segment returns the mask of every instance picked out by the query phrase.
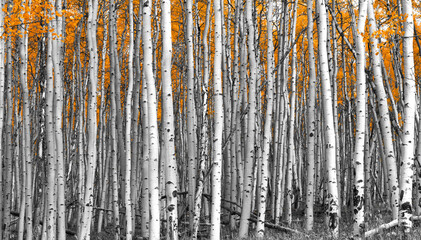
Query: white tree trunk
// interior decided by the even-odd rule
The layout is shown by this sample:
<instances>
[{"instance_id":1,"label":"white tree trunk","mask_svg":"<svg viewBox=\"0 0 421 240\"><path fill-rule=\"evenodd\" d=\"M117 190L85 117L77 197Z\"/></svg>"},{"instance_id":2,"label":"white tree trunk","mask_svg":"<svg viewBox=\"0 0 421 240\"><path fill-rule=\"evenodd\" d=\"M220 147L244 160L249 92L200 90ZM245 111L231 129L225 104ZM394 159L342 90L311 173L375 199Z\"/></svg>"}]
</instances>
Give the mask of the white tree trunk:
<instances>
[{"instance_id":1,"label":"white tree trunk","mask_svg":"<svg viewBox=\"0 0 421 240\"><path fill-rule=\"evenodd\" d=\"M273 105L274 89L273 84L274 62L273 32L273 28L272 24L273 18L273 5L272 0L269 0L267 4L267 39L268 43L267 50L267 98L266 117L265 118L264 129L263 148L261 166L261 172L257 174L261 174L261 185L259 189L260 191L258 195L259 200L258 211L258 217L257 221L256 230L257 236L261 238L264 237L264 233L265 231L264 226L266 214L266 209L268 188L269 166L270 148L272 140L272 125Z\"/></svg>"},{"instance_id":2,"label":"white tree trunk","mask_svg":"<svg viewBox=\"0 0 421 240\"><path fill-rule=\"evenodd\" d=\"M387 97L384 87L381 66L381 53L378 47L378 41L374 34L377 30L375 17L373 7L373 0L368 3L368 15L371 47L372 51L371 52L372 64L376 94L378 103L380 118L380 126L382 131L387 167L387 180L391 196L392 216L393 220L398 218L399 200L399 184L397 174L397 170L395 153L391 128L391 122L389 112Z\"/></svg>"},{"instance_id":3,"label":"white tree trunk","mask_svg":"<svg viewBox=\"0 0 421 240\"><path fill-rule=\"evenodd\" d=\"M249 98L247 125L247 137L245 151L245 168L244 179L243 202L240 221L239 236L240 238L244 238L248 236L249 224L249 220L251 212L253 181L253 167L255 155L254 149L255 145L255 135L256 103L256 93L257 65L255 57L254 36L255 32L253 18L253 4L252 0L247 0L245 9L246 11L246 21L248 29L248 36L247 40L250 76L249 79L249 93L248 100Z\"/></svg>"},{"instance_id":4,"label":"white tree trunk","mask_svg":"<svg viewBox=\"0 0 421 240\"><path fill-rule=\"evenodd\" d=\"M96 147L97 131L97 118L96 114L97 110L97 99L98 63L96 35L97 14L98 4L98 0L90 0L88 4L89 8L87 31L87 38L90 58L89 63L89 69L90 89L88 115L88 163L86 169L86 178L84 202L84 210L82 220L82 227L80 237L80 239L85 240L90 239L92 216L93 212L94 196L93 192L96 166L97 164L97 151Z\"/></svg>"},{"instance_id":5,"label":"white tree trunk","mask_svg":"<svg viewBox=\"0 0 421 240\"><path fill-rule=\"evenodd\" d=\"M157 101L155 83L152 62L152 50L151 27L151 9L152 3L147 0L143 2L143 26L142 30L144 59L143 60L143 65L145 80L147 83L147 91L148 95L147 99L148 105L149 139L149 203L150 209L149 240L160 240L160 208L159 185L159 140L157 118Z\"/></svg>"},{"instance_id":6,"label":"white tree trunk","mask_svg":"<svg viewBox=\"0 0 421 240\"><path fill-rule=\"evenodd\" d=\"M220 239L221 227L221 197L222 193L221 189L222 167L222 140L224 125L223 95L222 90L222 74L221 70L222 60L222 11L220 0L214 0L214 9L215 43L214 66L214 85L213 87L214 93L213 97L214 101L214 126L213 149L213 160L211 168L212 168L212 193L211 224L210 239L215 240Z\"/></svg>"},{"instance_id":7,"label":"white tree trunk","mask_svg":"<svg viewBox=\"0 0 421 240\"><path fill-rule=\"evenodd\" d=\"M327 30L328 32L326 21L326 0L317 0L317 5L319 9L318 29L319 45L319 53L320 75L322 91L323 110L324 122L324 130L323 128L325 139L324 146L326 146L325 153L327 177L328 184L329 204L328 208L329 228L333 237L337 238L339 233L338 208L338 191L337 186L336 163L336 148L333 117L332 98L328 67L327 50L326 46L327 40Z\"/></svg>"},{"instance_id":8,"label":"white tree trunk","mask_svg":"<svg viewBox=\"0 0 421 240\"><path fill-rule=\"evenodd\" d=\"M356 126L354 156L353 162L354 168L354 179L353 194L354 212L353 231L354 237L358 239L363 237L364 225L364 207L365 203L364 186L365 182L364 162L365 129L366 123L366 86L365 63L365 44L363 40L363 36L365 28L365 24L367 13L367 0L360 0L359 5L359 14L356 39L357 69L356 76L357 80L356 85L357 90L356 119Z\"/></svg>"},{"instance_id":9,"label":"white tree trunk","mask_svg":"<svg viewBox=\"0 0 421 240\"><path fill-rule=\"evenodd\" d=\"M171 0L162 0L161 5L162 13L161 11L162 19L161 27L162 29L162 67L161 71L162 77L162 88L163 118L164 132L163 137L165 156L166 156L165 163L165 171L166 179L165 184L166 190L167 231L167 240L177 240L178 236L177 191L178 191L177 166L175 155L174 134L174 117L172 87L172 81L171 74L172 66L171 62L172 58L171 9Z\"/></svg>"},{"instance_id":10,"label":"white tree trunk","mask_svg":"<svg viewBox=\"0 0 421 240\"><path fill-rule=\"evenodd\" d=\"M402 13L406 18L403 29L403 49L404 71L404 90L403 103L404 101L403 129L401 147L401 152L400 183L401 192L400 195L399 220L399 224L406 232L412 227L411 215L412 217L412 182L414 158L414 142L416 102L415 100L416 94L415 75L413 49L413 44L414 26L412 10L412 4L411 0L402 0Z\"/></svg>"},{"instance_id":11,"label":"white tree trunk","mask_svg":"<svg viewBox=\"0 0 421 240\"><path fill-rule=\"evenodd\" d=\"M315 157L315 112L316 90L316 83L315 60L314 52L313 33L313 17L312 13L313 5L313 0L307 0L307 16L308 20L307 31L308 47L309 69L308 105L307 112L307 123L308 127L307 136L308 141L307 144L307 182L306 205L306 223L305 227L307 232L313 230L314 218L314 212L313 208L314 204L314 185L315 163L314 165Z\"/></svg>"}]
</instances>

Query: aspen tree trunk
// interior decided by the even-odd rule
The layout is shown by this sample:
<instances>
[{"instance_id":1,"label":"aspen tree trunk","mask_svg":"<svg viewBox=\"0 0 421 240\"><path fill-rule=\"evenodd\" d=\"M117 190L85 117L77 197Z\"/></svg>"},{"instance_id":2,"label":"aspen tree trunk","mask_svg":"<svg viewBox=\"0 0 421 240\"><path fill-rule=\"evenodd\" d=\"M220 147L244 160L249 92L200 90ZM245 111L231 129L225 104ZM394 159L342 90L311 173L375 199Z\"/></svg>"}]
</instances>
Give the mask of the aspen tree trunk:
<instances>
[{"instance_id":1,"label":"aspen tree trunk","mask_svg":"<svg viewBox=\"0 0 421 240\"><path fill-rule=\"evenodd\" d=\"M295 131L296 99L297 71L296 67L297 63L296 58L297 57L296 50L296 44L292 45L291 67L291 77L290 92L291 96L289 118L288 150L287 163L286 169L287 173L285 177L286 177L286 199L285 214L287 225L290 226L292 222L292 202L294 197L293 192L292 186L293 174L293 167L295 164L295 145L294 140ZM295 1L293 9L294 16L292 21L291 26L290 42L293 44L295 38L297 15L297 4ZM287 81L288 72L288 68L285 66L285 77L284 81Z\"/></svg>"},{"instance_id":2,"label":"aspen tree trunk","mask_svg":"<svg viewBox=\"0 0 421 240\"><path fill-rule=\"evenodd\" d=\"M273 84L274 62L273 32L273 28L272 24L273 18L273 5L272 0L269 0L267 4L267 42L268 40L267 52L267 103L265 120L264 127L263 146L261 168L261 172L257 174L261 174L261 184L259 189L260 191L258 195L259 201L258 215L258 219L256 227L256 232L258 237L263 238L265 231L264 226L266 215L267 196L268 188L269 167L270 147L272 140L272 124L273 104L274 90Z\"/></svg>"},{"instance_id":3,"label":"aspen tree trunk","mask_svg":"<svg viewBox=\"0 0 421 240\"><path fill-rule=\"evenodd\" d=\"M210 239L215 240L220 239L221 229L221 202L222 192L221 188L222 168L222 141L224 125L223 95L222 88L222 71L221 67L222 63L222 15L221 0L214 0L214 20L215 42L214 65L214 80L213 87L214 93L213 97L214 105L214 124L213 151L213 160L211 168L212 172L212 195L211 222Z\"/></svg>"},{"instance_id":4,"label":"aspen tree trunk","mask_svg":"<svg viewBox=\"0 0 421 240\"><path fill-rule=\"evenodd\" d=\"M327 177L328 184L329 204L328 208L329 228L333 237L337 238L339 233L338 216L338 195L336 169L336 148L333 116L332 101L332 97L329 77L327 53L326 45L327 39L326 31L328 31L326 21L326 4L325 0L317 0L317 5L319 9L318 29L319 45L319 58L323 105L324 127L323 132L324 130L325 141L324 146L326 146L325 153Z\"/></svg>"},{"instance_id":5,"label":"aspen tree trunk","mask_svg":"<svg viewBox=\"0 0 421 240\"><path fill-rule=\"evenodd\" d=\"M0 154L2 154L0 160L0 206L4 206L6 205L3 196L7 195L6 194L5 189L6 189L3 185L3 167L4 163L3 156L3 151L4 147L3 142L3 137L4 115L4 111L5 107L4 100L4 96L5 88L4 90L5 78L5 47L4 38L0 38ZM4 32L4 12L0 10L0 36L3 36ZM5 220L6 216L3 207L0 210L0 226L5 226L2 224L7 224ZM3 227L0 230L0 239L3 239L3 235L5 230ZM3 9L4 3L2 0L0 3L0 9Z\"/></svg>"},{"instance_id":6,"label":"aspen tree trunk","mask_svg":"<svg viewBox=\"0 0 421 240\"><path fill-rule=\"evenodd\" d=\"M191 239L197 239L197 233L199 228L200 222L200 214L202 210L202 200L203 192L205 181L206 162L208 158L209 147L208 140L209 137L208 132L209 125L208 118L208 99L209 77L209 57L208 36L210 21L210 17L211 1L207 0L205 25L202 39L203 41L203 77L202 96L202 120L200 144L200 158L198 179L197 188L195 195L194 204L193 227L193 231L191 235Z\"/></svg>"},{"instance_id":7,"label":"aspen tree trunk","mask_svg":"<svg viewBox=\"0 0 421 240\"><path fill-rule=\"evenodd\" d=\"M134 218L133 211L133 203L131 191L135 191L131 187L131 181L132 161L131 157L132 152L131 147L131 139L132 103L133 88L134 76L133 67L134 45L134 35L133 16L134 18L133 9L133 0L129 0L129 43L128 66L128 87L126 97L126 109L125 136L125 159L126 163L125 176L125 199L126 211L125 215L126 219L126 240L132 240L134 232L133 222Z\"/></svg>"},{"instance_id":8,"label":"aspen tree trunk","mask_svg":"<svg viewBox=\"0 0 421 240\"><path fill-rule=\"evenodd\" d=\"M54 134L54 115L53 111L54 105L54 94L53 63L52 56L53 44L52 33L49 30L47 40L47 61L46 65L47 75L46 103L46 125L47 147L48 170L47 185L47 205L45 209L49 212L43 214L47 214L47 238L52 240L56 240L56 228L57 230L56 220L57 209L56 200L56 146ZM51 20L49 23L49 29L53 28Z\"/></svg>"},{"instance_id":9,"label":"aspen tree trunk","mask_svg":"<svg viewBox=\"0 0 421 240\"><path fill-rule=\"evenodd\" d=\"M353 204L354 212L353 210L354 216L353 233L355 238L360 239L364 233L364 211L365 203L364 186L365 182L364 177L364 155L366 116L366 94L365 57L365 44L363 40L363 36L365 28L365 23L367 15L367 0L359 0L359 13L356 38L357 70L356 76L357 80L357 94L356 99L357 103L356 110L356 126L354 156L353 162L354 168Z\"/></svg>"},{"instance_id":10,"label":"aspen tree trunk","mask_svg":"<svg viewBox=\"0 0 421 240\"><path fill-rule=\"evenodd\" d=\"M196 154L197 156L196 149L195 114L194 91L194 73L193 38L193 17L192 10L193 0L186 0L186 30L187 62L187 147L188 169L188 186L189 208L190 230L192 231L193 225L194 207L194 202L196 186Z\"/></svg>"},{"instance_id":11,"label":"aspen tree trunk","mask_svg":"<svg viewBox=\"0 0 421 240\"><path fill-rule=\"evenodd\" d=\"M97 118L96 114L97 110L97 90L98 58L97 54L96 31L97 18L98 0L90 0L88 4L89 8L87 30L87 38L90 58L89 61L89 69L90 89L88 115L88 163L86 169L86 178L84 202L84 210L82 218L82 227L80 235L80 239L85 240L90 239L92 215L93 213L94 195L93 190L95 173L97 162L97 151L96 147L97 129Z\"/></svg>"},{"instance_id":12,"label":"aspen tree trunk","mask_svg":"<svg viewBox=\"0 0 421 240\"><path fill-rule=\"evenodd\" d=\"M147 91L148 95L147 99L148 107L149 137L149 202L150 210L149 239L153 240L160 239L160 228L159 183L159 141L157 119L157 103L155 81L153 73L152 58L151 20L151 3L146 0L143 4L143 51L144 55L143 66L145 80L147 83Z\"/></svg>"},{"instance_id":13,"label":"aspen tree trunk","mask_svg":"<svg viewBox=\"0 0 421 240\"><path fill-rule=\"evenodd\" d=\"M29 101L29 93L27 81L27 67L28 57L27 53L28 43L28 36L26 32L27 28L26 24L22 24L21 28L22 34L20 49L20 83L22 88L23 104L23 112L22 116L23 120L23 158L25 166L25 181L24 185L25 199L25 215L21 212L21 216L25 216L26 239L33 239L32 216L33 203L32 190L33 192L32 183L32 166L31 143L30 120ZM24 1L21 4L24 6L28 6L31 4ZM25 11L22 12L24 15Z\"/></svg>"},{"instance_id":14,"label":"aspen tree trunk","mask_svg":"<svg viewBox=\"0 0 421 240\"><path fill-rule=\"evenodd\" d=\"M148 109L148 104L147 100L148 94L147 83L145 78L143 78L142 85L142 106L143 112L142 110L143 140L143 144L142 179L141 202L141 207L142 211L141 213L142 217L141 224L141 233L142 237L147 238L149 237L149 225L150 221L149 206L149 163L150 159L149 154L149 132Z\"/></svg>"},{"instance_id":15,"label":"aspen tree trunk","mask_svg":"<svg viewBox=\"0 0 421 240\"><path fill-rule=\"evenodd\" d=\"M374 0L371 0L368 4L368 15L370 36L372 65L374 78L375 88L378 103L380 118L380 124L384 146L387 165L387 181L391 194L392 218L397 219L398 218L399 200L399 184L397 174L397 167L391 127L391 122L389 114L388 101L384 87L381 66L381 54L378 45L378 41L374 34L377 30L375 17L373 7Z\"/></svg>"},{"instance_id":16,"label":"aspen tree trunk","mask_svg":"<svg viewBox=\"0 0 421 240\"><path fill-rule=\"evenodd\" d=\"M312 13L313 5L313 0L307 0L307 17L308 21L307 30L308 47L309 71L308 103L307 106L307 123L308 127L307 136L307 182L306 205L306 226L305 224L306 231L312 231L314 222L314 210L313 208L314 204L315 164L315 115L316 93L316 80L314 48L313 37L313 17Z\"/></svg>"},{"instance_id":17,"label":"aspen tree trunk","mask_svg":"<svg viewBox=\"0 0 421 240\"><path fill-rule=\"evenodd\" d=\"M399 226L407 233L412 227L411 215L412 217L412 182L414 158L414 145L416 101L413 101L416 97L415 75L414 62L413 44L414 26L412 10L412 4L411 0L402 0L402 13L406 19L403 28L404 33L403 38L403 49L404 71L404 92L403 99L404 107L403 122L404 120L401 147L400 187L401 188L399 214Z\"/></svg>"},{"instance_id":18,"label":"aspen tree trunk","mask_svg":"<svg viewBox=\"0 0 421 240\"><path fill-rule=\"evenodd\" d=\"M62 28L62 4L61 0L57 0L55 5L56 19L52 23L53 30L57 35L53 37L52 44L53 55L52 56L54 72L55 115L54 117L55 137L56 144L57 172L57 222L58 226L57 233L58 231L57 239L65 239L66 235L65 231L66 227L65 222L65 190L64 167L63 137L62 128L63 104L63 88L61 68L62 63L61 62L62 45L63 37L61 37Z\"/></svg>"},{"instance_id":19,"label":"aspen tree trunk","mask_svg":"<svg viewBox=\"0 0 421 240\"><path fill-rule=\"evenodd\" d=\"M161 11L162 20L161 24L162 32L162 61L161 65L162 83L162 93L164 133L164 149L166 158L165 161L165 171L166 179L165 183L167 220L167 240L178 240L178 218L177 195L178 189L177 168L177 164L175 155L174 116L172 86L172 53L171 4L171 0L161 0Z\"/></svg>"},{"instance_id":20,"label":"aspen tree trunk","mask_svg":"<svg viewBox=\"0 0 421 240\"><path fill-rule=\"evenodd\" d=\"M248 236L249 220L251 212L253 181L253 169L255 153L254 151L255 139L255 132L256 106L257 108L256 99L257 64L255 57L254 37L255 29L254 31L253 12L253 3L251 0L247 0L245 8L246 12L246 21L248 29L248 34L247 43L250 72L249 83L249 95L247 127L247 136L245 152L245 166L244 181L243 202L240 221L239 236L240 238L244 238Z\"/></svg>"}]
</instances>

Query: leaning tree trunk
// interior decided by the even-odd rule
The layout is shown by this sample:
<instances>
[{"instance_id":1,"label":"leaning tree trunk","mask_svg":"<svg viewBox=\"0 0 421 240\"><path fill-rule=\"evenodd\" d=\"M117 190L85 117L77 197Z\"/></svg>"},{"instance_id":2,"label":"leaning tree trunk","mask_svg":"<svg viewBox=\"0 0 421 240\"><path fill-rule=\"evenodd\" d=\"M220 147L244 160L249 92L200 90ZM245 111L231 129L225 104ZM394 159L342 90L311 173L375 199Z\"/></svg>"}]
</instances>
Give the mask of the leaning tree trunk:
<instances>
[{"instance_id":1,"label":"leaning tree trunk","mask_svg":"<svg viewBox=\"0 0 421 240\"><path fill-rule=\"evenodd\" d=\"M404 79L404 94L403 99L404 105L403 126L403 130L401 146L401 155L400 180L401 195L400 196L399 219L399 226L402 227L405 232L409 231L412 226L411 215L412 217L412 181L413 175L414 153L415 114L416 110L416 92L413 46L414 25L412 11L412 0L403 0L402 3L403 14L406 19L403 28L404 33L403 38Z\"/></svg>"},{"instance_id":2,"label":"leaning tree trunk","mask_svg":"<svg viewBox=\"0 0 421 240\"><path fill-rule=\"evenodd\" d=\"M399 200L399 185L397 171L396 160L391 127L391 121L389 116L388 99L384 88L381 65L381 54L378 45L378 40L374 35L377 30L375 17L373 7L373 0L368 3L368 15L370 36L372 65L374 78L375 88L378 103L380 118L380 124L386 159L387 164L387 180L391 196L392 216L393 220L398 218Z\"/></svg>"}]
</instances>

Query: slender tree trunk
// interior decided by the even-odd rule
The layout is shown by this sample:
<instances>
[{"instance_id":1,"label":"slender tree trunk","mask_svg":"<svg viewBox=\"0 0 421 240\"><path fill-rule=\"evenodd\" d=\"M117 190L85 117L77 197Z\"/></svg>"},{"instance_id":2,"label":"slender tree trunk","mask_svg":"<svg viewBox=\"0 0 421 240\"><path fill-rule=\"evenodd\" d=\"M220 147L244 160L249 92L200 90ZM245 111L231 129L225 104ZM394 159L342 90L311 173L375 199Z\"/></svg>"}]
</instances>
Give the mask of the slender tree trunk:
<instances>
[{"instance_id":1,"label":"slender tree trunk","mask_svg":"<svg viewBox=\"0 0 421 240\"><path fill-rule=\"evenodd\" d=\"M413 175L414 153L415 114L416 110L416 101L413 101L416 97L415 74L414 61L413 37L414 33L414 25L412 11L412 4L411 0L402 0L402 13L406 19L403 25L403 48L404 70L404 92L403 99L404 107L403 122L404 120L401 147L401 154L400 181L400 187L401 191L400 196L399 219L399 226L402 227L405 232L409 231L412 226L411 215L412 217L412 181Z\"/></svg>"},{"instance_id":2,"label":"slender tree trunk","mask_svg":"<svg viewBox=\"0 0 421 240\"><path fill-rule=\"evenodd\" d=\"M86 240L90 239L94 199L93 187L97 161L97 151L96 147L97 131L97 118L96 114L97 110L97 85L98 63L96 36L97 13L98 5L98 0L90 0L88 4L89 10L88 18L87 35L90 59L89 60L89 69L90 89L88 115L88 163L86 169L86 178L84 202L84 210L82 218L82 227L79 239Z\"/></svg>"},{"instance_id":3,"label":"slender tree trunk","mask_svg":"<svg viewBox=\"0 0 421 240\"><path fill-rule=\"evenodd\" d=\"M325 153L327 175L329 198L328 214L329 222L329 228L333 237L337 238L339 233L338 208L338 195L336 169L336 150L334 127L332 103L332 97L329 77L327 53L326 45L327 39L326 31L328 31L326 21L326 4L325 0L317 0L317 5L319 9L318 29L319 45L319 58L322 94L324 125L324 133L325 141L324 146L326 146Z\"/></svg>"},{"instance_id":4,"label":"slender tree trunk","mask_svg":"<svg viewBox=\"0 0 421 240\"><path fill-rule=\"evenodd\" d=\"M152 59L151 19L151 4L148 0L143 3L143 51L144 55L143 64L144 76L147 83L147 91L148 95L147 99L148 107L149 135L149 191L150 220L149 229L149 239L153 240L160 239L160 224L159 175L159 142L157 118L157 103L155 83L153 72Z\"/></svg>"},{"instance_id":5,"label":"slender tree trunk","mask_svg":"<svg viewBox=\"0 0 421 240\"><path fill-rule=\"evenodd\" d=\"M357 79L356 114L356 126L354 156L353 162L354 168L353 204L354 212L354 237L358 239L363 236L364 226L364 208L365 204L364 185L365 182L364 177L364 155L366 116L366 94L365 57L365 44L363 40L363 36L365 28L365 24L367 15L367 0L360 0L359 5L359 15L357 29L356 42L357 50L356 48L357 60L357 71L356 75Z\"/></svg>"},{"instance_id":6,"label":"slender tree trunk","mask_svg":"<svg viewBox=\"0 0 421 240\"><path fill-rule=\"evenodd\" d=\"M315 115L316 93L316 80L314 48L313 37L313 17L312 12L313 4L313 0L307 0L307 17L308 21L307 30L308 48L309 70L309 85L308 89L307 122L308 127L307 136L307 142L308 146L307 153L307 182L306 205L306 231L313 231L314 217L314 194L315 160Z\"/></svg>"}]
</instances>

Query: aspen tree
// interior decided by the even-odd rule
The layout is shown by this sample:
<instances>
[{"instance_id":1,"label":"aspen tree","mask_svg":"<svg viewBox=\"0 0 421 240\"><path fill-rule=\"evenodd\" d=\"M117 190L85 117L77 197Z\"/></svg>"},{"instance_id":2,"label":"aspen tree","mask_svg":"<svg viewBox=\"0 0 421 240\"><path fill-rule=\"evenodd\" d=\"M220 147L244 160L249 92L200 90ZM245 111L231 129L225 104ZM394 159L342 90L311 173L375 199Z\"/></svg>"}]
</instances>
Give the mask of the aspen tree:
<instances>
[{"instance_id":1,"label":"aspen tree","mask_svg":"<svg viewBox=\"0 0 421 240\"><path fill-rule=\"evenodd\" d=\"M359 0L359 13L356 38L357 70L356 76L357 78L356 115L356 124L355 143L353 164L354 166L354 184L353 188L354 218L354 237L358 239L363 236L364 226L364 209L365 205L364 184L365 183L364 176L364 150L366 130L365 128L366 124L366 94L365 57L365 44L363 38L367 13L367 0Z\"/></svg>"},{"instance_id":2,"label":"aspen tree","mask_svg":"<svg viewBox=\"0 0 421 240\"><path fill-rule=\"evenodd\" d=\"M153 240L160 239L160 222L159 189L159 164L158 160L159 156L159 146L157 118L157 109L155 81L153 73L152 58L151 20L151 3L147 0L143 2L143 26L142 30L144 59L143 60L143 67L145 79L147 86L147 91L148 95L147 100L148 109L149 143L149 168L148 172L149 194L150 221L149 226L149 239Z\"/></svg>"},{"instance_id":3,"label":"aspen tree","mask_svg":"<svg viewBox=\"0 0 421 240\"><path fill-rule=\"evenodd\" d=\"M96 36L98 0L90 0L88 3L88 10L89 8L87 27L87 39L89 51L89 69L90 89L88 115L88 163L86 169L86 179L84 201L84 210L82 218L82 226L80 234L80 239L85 240L90 239L91 227L91 223L93 211L94 197L93 190L94 180L97 162L96 137L97 137L97 119L96 115L97 107L97 99L98 63Z\"/></svg>"},{"instance_id":4,"label":"aspen tree","mask_svg":"<svg viewBox=\"0 0 421 240\"><path fill-rule=\"evenodd\" d=\"M377 30L375 17L373 7L373 0L368 2L368 16L370 36L371 56L375 87L374 89L376 93L378 103L380 118L380 124L384 146L387 164L387 180L391 196L392 216L393 220L398 218L399 200L399 184L397 174L396 160L391 127L391 122L389 114L388 101L384 87L381 66L381 54L378 45L378 41L374 34Z\"/></svg>"},{"instance_id":5,"label":"aspen tree","mask_svg":"<svg viewBox=\"0 0 421 240\"><path fill-rule=\"evenodd\" d=\"M25 201L25 215L21 211L21 216L25 216L26 223L25 225L26 233L26 239L32 239L33 237L32 221L33 213L32 214L33 209L32 182L32 166L31 143L30 120L29 101L29 91L27 81L27 73L28 55L27 51L28 47L28 41L27 26L24 22L21 26L22 38L21 36L20 55L20 83L22 88L23 116L23 158L25 166L24 177L25 181L24 185ZM28 3L24 0L21 4L25 7L31 5ZM25 10L23 10L21 14L25 14ZM25 20L21 19L22 23Z\"/></svg>"},{"instance_id":6,"label":"aspen tree","mask_svg":"<svg viewBox=\"0 0 421 240\"><path fill-rule=\"evenodd\" d=\"M273 5L272 0L269 0L267 4L267 39L268 43L267 50L267 100L264 128L263 147L261 167L261 172L257 174L261 174L261 182L260 191L258 196L259 200L258 211L258 219L256 227L256 232L258 237L263 237L265 232L264 225L266 214L267 197L268 187L269 167L270 147L272 140L272 129L273 101L274 94L273 83L274 63L273 30L272 22L273 20Z\"/></svg>"},{"instance_id":7,"label":"aspen tree","mask_svg":"<svg viewBox=\"0 0 421 240\"><path fill-rule=\"evenodd\" d=\"M255 29L254 31L253 12L253 3L251 0L247 0L245 8L246 14L246 22L248 30L248 36L247 41L249 65L250 74L249 81L249 95L247 123L247 136L245 152L245 166L244 179L243 204L241 213L239 233L239 238L244 238L248 236L249 220L251 212L253 181L253 168L255 153L254 151L255 143L256 106L257 108L256 99L257 63L255 53L254 38Z\"/></svg>"},{"instance_id":8,"label":"aspen tree","mask_svg":"<svg viewBox=\"0 0 421 240\"><path fill-rule=\"evenodd\" d=\"M54 134L54 115L53 111L54 105L54 95L53 62L52 58L53 52L53 46L52 32L49 30L47 38L47 61L46 66L47 74L46 105L46 125L47 147L48 170L47 185L47 208L46 206L47 224L47 238L52 240L56 240L56 216L57 212L56 197L56 146ZM51 20L49 23L49 29L53 28Z\"/></svg>"},{"instance_id":9,"label":"aspen tree","mask_svg":"<svg viewBox=\"0 0 421 240\"><path fill-rule=\"evenodd\" d=\"M5 71L5 47L4 38L0 38L0 153L3 153L4 146L3 143L3 138L4 116L4 112L5 106L4 101L4 97ZM0 206L4 206L4 201L3 197L5 194L5 188L3 188L3 169L4 161L2 156L0 159L0 195L1 193L0 202ZM4 32L4 12L0 10L0 36L3 36ZM0 226L4 226L5 220L4 222L5 214L3 208L0 208ZM3 227L0 231L0 239L3 239L4 230ZM3 9L4 2L2 0L0 3L0 9Z\"/></svg>"},{"instance_id":10,"label":"aspen tree","mask_svg":"<svg viewBox=\"0 0 421 240\"><path fill-rule=\"evenodd\" d=\"M307 32L308 45L309 73L308 99L307 108L307 123L308 127L307 136L307 182L306 205L306 223L305 227L307 231L313 230L314 218L314 199L315 181L314 183L315 165L314 163L315 159L315 115L316 93L316 80L314 48L313 37L313 17L312 13L313 5L313 0L307 0L307 21L308 19Z\"/></svg>"},{"instance_id":11,"label":"aspen tree","mask_svg":"<svg viewBox=\"0 0 421 240\"><path fill-rule=\"evenodd\" d=\"M191 231L193 226L193 217L194 201L196 186L196 154L197 156L196 150L195 113L194 90L194 73L193 38L193 14L192 10L193 0L186 0L186 31L185 29L186 34L187 58L187 147L188 169L188 178L189 186L188 188L190 220L190 225Z\"/></svg>"},{"instance_id":12,"label":"aspen tree","mask_svg":"<svg viewBox=\"0 0 421 240\"><path fill-rule=\"evenodd\" d=\"M412 185L414 156L414 144L416 101L413 100L416 98L415 71L414 66L413 39L414 35L414 26L412 10L412 0L402 0L402 13L405 19L403 26L403 49L404 71L404 90L403 101L404 105L403 124L403 131L401 145L401 156L400 179L400 190L399 225L405 232L409 231L412 226L411 216L412 216Z\"/></svg>"},{"instance_id":13,"label":"aspen tree","mask_svg":"<svg viewBox=\"0 0 421 240\"><path fill-rule=\"evenodd\" d=\"M213 97L214 107L214 125L213 148L212 175L212 201L211 224L210 239L215 240L220 239L221 227L221 202L222 192L221 188L222 168L222 141L224 125L223 95L222 88L222 71L221 67L222 63L222 9L220 0L214 0L214 12L215 42L214 65L214 78L213 87L214 93Z\"/></svg>"},{"instance_id":14,"label":"aspen tree","mask_svg":"<svg viewBox=\"0 0 421 240\"><path fill-rule=\"evenodd\" d=\"M172 88L172 53L171 4L171 0L161 0L161 6L162 11L161 14L162 20L161 24L162 32L162 61L161 65L162 83L162 93L164 132L164 149L166 158L165 161L165 171L166 179L165 183L166 193L167 229L167 240L178 240L178 219L177 194L178 190L177 169L177 165L175 156L174 133L174 116Z\"/></svg>"},{"instance_id":15,"label":"aspen tree","mask_svg":"<svg viewBox=\"0 0 421 240\"><path fill-rule=\"evenodd\" d=\"M209 147L208 140L208 128L209 123L207 115L208 115L208 99L209 77L209 55L208 36L210 21L210 17L211 1L209 0L207 1L206 12L205 25L202 38L203 42L203 78L202 95L203 93L202 102L202 118L200 144L200 155L199 170L197 186L194 202L193 229L191 236L192 239L197 239L197 233L199 228L200 222L200 214L202 210L202 202L203 190L205 186L205 180L206 162L208 158Z\"/></svg>"},{"instance_id":16,"label":"aspen tree","mask_svg":"<svg viewBox=\"0 0 421 240\"><path fill-rule=\"evenodd\" d=\"M134 18L133 9L133 0L129 0L129 43L128 66L128 87L126 97L126 107L125 111L126 115L125 130L125 159L126 163L125 176L125 195L126 215L125 213L126 221L126 240L132 240L134 232L133 221L133 205L131 191L135 191L131 187L131 173L132 169L131 148L131 136L132 106L132 102L134 75L133 69L134 43L134 33L133 16Z\"/></svg>"},{"instance_id":17,"label":"aspen tree","mask_svg":"<svg viewBox=\"0 0 421 240\"><path fill-rule=\"evenodd\" d=\"M327 171L328 191L328 208L329 228L333 237L337 238L339 233L338 208L338 195L336 169L336 149L334 129L331 88L330 83L328 67L327 51L326 47L327 37L326 33L327 29L326 18L326 4L325 0L317 0L317 5L319 10L318 27L318 42L319 56L320 74L322 95L324 123L325 151L326 167L325 171Z\"/></svg>"},{"instance_id":18,"label":"aspen tree","mask_svg":"<svg viewBox=\"0 0 421 240\"><path fill-rule=\"evenodd\" d=\"M57 239L66 239L65 227L66 228L65 219L65 188L64 163L63 140L62 126L63 106L63 88L61 68L62 50L62 44L63 38L61 34L63 28L62 25L62 4L61 0L56 0L55 5L53 1L50 3L54 6L55 14L55 21L52 21L52 26L54 33L52 41L52 48L53 53L52 57L54 73L54 84L55 106L54 126L55 128L57 168L57 215L58 232Z\"/></svg>"},{"instance_id":19,"label":"aspen tree","mask_svg":"<svg viewBox=\"0 0 421 240\"><path fill-rule=\"evenodd\" d=\"M296 111L295 109L296 101L297 70L296 67L297 63L296 56L297 58L296 45L292 42L295 38L297 15L297 2L294 2L293 11L294 15L293 20L291 24L290 41L292 45L291 66L291 78L290 91L291 99L290 101L289 124L287 163L286 168L287 173L285 177L286 177L286 199L285 214L287 225L291 225L292 221L292 201L294 196L292 186L293 171L293 167L296 163L295 162L295 150L296 150L294 141L295 129L295 125L296 117L295 119ZM285 76L288 76L287 71L288 67L285 67ZM287 81L286 77L283 81Z\"/></svg>"}]
</instances>

